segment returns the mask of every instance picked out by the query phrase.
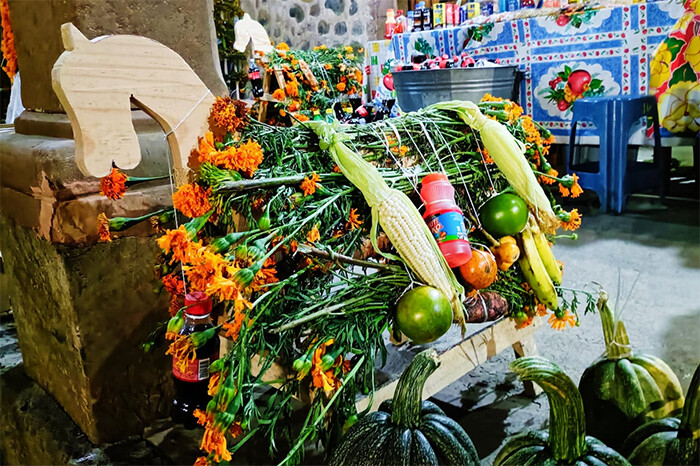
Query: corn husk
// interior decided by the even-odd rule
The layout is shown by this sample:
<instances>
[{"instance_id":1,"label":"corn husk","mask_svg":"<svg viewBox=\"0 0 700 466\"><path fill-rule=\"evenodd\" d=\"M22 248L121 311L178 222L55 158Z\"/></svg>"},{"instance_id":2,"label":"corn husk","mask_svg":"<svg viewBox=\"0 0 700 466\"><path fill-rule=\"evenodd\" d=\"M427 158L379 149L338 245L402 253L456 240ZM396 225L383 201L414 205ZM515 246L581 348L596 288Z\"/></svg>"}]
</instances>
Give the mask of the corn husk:
<instances>
[{"instance_id":1,"label":"corn husk","mask_svg":"<svg viewBox=\"0 0 700 466\"><path fill-rule=\"evenodd\" d=\"M416 226L429 240L432 248L428 251L423 251L424 254L434 254L437 258L443 271L454 291L453 295L448 297L451 303L455 322L459 323L464 333L464 310L463 305L464 289L459 283L440 250L432 234L418 211L408 197L403 193L388 186L376 168L347 146L343 141L348 135L337 132L333 124L320 121L314 121L304 123L311 128L319 135L321 148L328 149L332 158L349 181L362 192L365 199L372 210L372 225L370 233L370 239L375 250L380 254L391 259L398 258L381 251L377 243L377 226L381 221L378 212L378 205L390 196L395 196L399 197L406 213L411 217L411 224ZM430 277L424 277L411 267L410 261L404 261L419 278L428 284L431 282ZM397 250L401 255L401 245L393 244Z\"/></svg>"},{"instance_id":2,"label":"corn husk","mask_svg":"<svg viewBox=\"0 0 700 466\"><path fill-rule=\"evenodd\" d=\"M511 135L507 128L499 122L488 118L482 114L477 105L468 101L452 101L433 104L430 108L452 111L458 114L465 124L478 131L485 147L488 151L490 156L520 197L526 202L534 214L541 229L546 232L554 234L560 223L553 210L549 199L538 182L524 154L525 149L523 145Z\"/></svg>"}]
</instances>

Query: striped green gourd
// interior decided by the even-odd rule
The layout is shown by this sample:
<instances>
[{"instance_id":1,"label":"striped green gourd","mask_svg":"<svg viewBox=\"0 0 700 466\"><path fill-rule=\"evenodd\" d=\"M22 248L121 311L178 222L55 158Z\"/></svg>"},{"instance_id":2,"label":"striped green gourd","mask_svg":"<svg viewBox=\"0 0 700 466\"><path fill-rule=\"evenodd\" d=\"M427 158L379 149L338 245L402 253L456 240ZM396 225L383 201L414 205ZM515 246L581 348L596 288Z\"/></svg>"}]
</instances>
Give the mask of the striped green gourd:
<instances>
[{"instance_id":1,"label":"striped green gourd","mask_svg":"<svg viewBox=\"0 0 700 466\"><path fill-rule=\"evenodd\" d=\"M602 324L606 348L605 354L594 362L584 371L579 384L579 390L583 399L588 432L611 447L619 449L627 436L636 428L648 421L678 414L683 406L683 393L679 380L670 367L662 360L654 356L635 352L631 349L629 339L623 322L614 318L606 293L602 291L597 304Z\"/></svg>"},{"instance_id":2,"label":"striped green gourd","mask_svg":"<svg viewBox=\"0 0 700 466\"><path fill-rule=\"evenodd\" d=\"M519 434L508 439L497 455L493 466L552 465L568 465L575 464L579 466L630 465L624 457L595 438L586 436L585 419L581 397L574 383L557 365L541 357L529 357L516 360L511 365L511 369L524 381L533 381L541 387L547 396L550 404L549 431L532 431Z\"/></svg>"},{"instance_id":3,"label":"striped green gourd","mask_svg":"<svg viewBox=\"0 0 700 466\"><path fill-rule=\"evenodd\" d=\"M466 466L479 464L479 457L470 439L459 424L445 415L443 411L433 403L427 401L421 402L421 396L425 382L440 364L435 349L429 349L418 354L404 371L399 380L392 401L382 403L377 411L368 414L350 428L332 454L329 462L329 466L364 466L455 465Z\"/></svg>"},{"instance_id":4,"label":"striped green gourd","mask_svg":"<svg viewBox=\"0 0 700 466\"><path fill-rule=\"evenodd\" d=\"M668 418L652 421L636 429L627 439L624 443L621 452L626 455L631 463L637 465L700 465L700 366L698 366L691 382L680 419L676 418Z\"/></svg>"}]
</instances>

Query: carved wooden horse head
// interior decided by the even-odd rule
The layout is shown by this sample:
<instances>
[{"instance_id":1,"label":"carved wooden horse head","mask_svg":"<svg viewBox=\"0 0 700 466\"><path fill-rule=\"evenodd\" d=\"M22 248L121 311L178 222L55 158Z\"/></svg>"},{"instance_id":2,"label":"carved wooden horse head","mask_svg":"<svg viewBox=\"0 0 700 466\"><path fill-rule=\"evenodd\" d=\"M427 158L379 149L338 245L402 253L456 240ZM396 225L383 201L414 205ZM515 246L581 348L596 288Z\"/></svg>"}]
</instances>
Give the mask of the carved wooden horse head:
<instances>
[{"instance_id":1,"label":"carved wooden horse head","mask_svg":"<svg viewBox=\"0 0 700 466\"><path fill-rule=\"evenodd\" d=\"M141 153L131 118L131 101L144 110L158 122L168 136L177 185L185 181L190 152L197 146L198 137L208 130L207 117L215 98L187 63L176 53L164 45L145 37L126 35L105 36L89 40L70 22L61 27L63 43L65 50L54 65L52 73L53 87L70 119L75 139L76 164L84 174L101 177L109 173L113 164L122 169L134 168L141 161Z\"/></svg>"}]
</instances>

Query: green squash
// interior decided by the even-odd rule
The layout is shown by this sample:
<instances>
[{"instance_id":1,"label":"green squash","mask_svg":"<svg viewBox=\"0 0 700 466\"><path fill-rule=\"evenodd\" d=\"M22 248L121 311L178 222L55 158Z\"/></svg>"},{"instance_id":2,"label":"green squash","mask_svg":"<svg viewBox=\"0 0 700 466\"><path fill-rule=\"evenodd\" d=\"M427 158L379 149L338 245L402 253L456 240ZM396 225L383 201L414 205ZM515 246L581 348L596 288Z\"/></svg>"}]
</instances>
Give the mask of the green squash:
<instances>
[{"instance_id":1,"label":"green squash","mask_svg":"<svg viewBox=\"0 0 700 466\"><path fill-rule=\"evenodd\" d=\"M479 465L479 457L470 439L458 423L449 418L434 403L420 401L425 382L440 364L435 349L429 349L418 354L400 376L392 402L382 402L378 411L368 414L350 428L332 454L329 462L330 466L351 466L468 465Z\"/></svg>"},{"instance_id":2,"label":"green squash","mask_svg":"<svg viewBox=\"0 0 700 466\"><path fill-rule=\"evenodd\" d=\"M607 294L602 292L597 305L601 318L606 348L606 353L594 362L584 371L579 384L579 390L583 399L588 433L613 448L619 449L627 436L635 429L649 420L659 419L680 413L684 400L681 386L677 377L667 364L657 357L632 351L624 324L621 320L615 321L609 304Z\"/></svg>"},{"instance_id":3,"label":"green squash","mask_svg":"<svg viewBox=\"0 0 700 466\"><path fill-rule=\"evenodd\" d=\"M586 436L585 419L581 397L574 383L557 365L541 357L529 357L519 359L511 363L511 369L524 381L533 381L539 385L548 397L550 408L549 430L522 433L508 439L495 458L494 466L550 465L576 464L578 466L591 465L599 466L608 465L630 465L624 457L595 438Z\"/></svg>"},{"instance_id":4,"label":"green squash","mask_svg":"<svg viewBox=\"0 0 700 466\"><path fill-rule=\"evenodd\" d=\"M698 366L691 382L680 419L676 418L669 418L651 421L635 430L624 443L621 452L626 455L631 463L635 465L700 465L700 366Z\"/></svg>"}]
</instances>

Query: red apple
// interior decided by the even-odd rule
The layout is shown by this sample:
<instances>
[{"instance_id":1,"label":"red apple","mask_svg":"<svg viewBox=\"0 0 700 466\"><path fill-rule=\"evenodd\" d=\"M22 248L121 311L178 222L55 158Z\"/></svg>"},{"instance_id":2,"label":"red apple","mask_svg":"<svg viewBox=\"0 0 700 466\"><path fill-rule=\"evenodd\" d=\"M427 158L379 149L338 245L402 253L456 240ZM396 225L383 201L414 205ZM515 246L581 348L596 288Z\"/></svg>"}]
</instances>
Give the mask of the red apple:
<instances>
[{"instance_id":1,"label":"red apple","mask_svg":"<svg viewBox=\"0 0 700 466\"><path fill-rule=\"evenodd\" d=\"M570 103L565 100L562 100L557 103L557 107L561 112L565 111L569 108L570 104Z\"/></svg>"},{"instance_id":2,"label":"red apple","mask_svg":"<svg viewBox=\"0 0 700 466\"><path fill-rule=\"evenodd\" d=\"M557 25L562 27L569 23L569 18L567 15L563 14L562 14L557 18L556 23Z\"/></svg>"},{"instance_id":3,"label":"red apple","mask_svg":"<svg viewBox=\"0 0 700 466\"><path fill-rule=\"evenodd\" d=\"M590 84L591 80L591 76L589 72L585 70L578 70L571 73L568 78L567 82L572 92L576 95L581 95L586 89L586 85Z\"/></svg>"},{"instance_id":4,"label":"red apple","mask_svg":"<svg viewBox=\"0 0 700 466\"><path fill-rule=\"evenodd\" d=\"M391 73L387 74L383 77L383 83L386 88L391 91L395 90L394 89L394 85L393 76Z\"/></svg>"}]
</instances>

